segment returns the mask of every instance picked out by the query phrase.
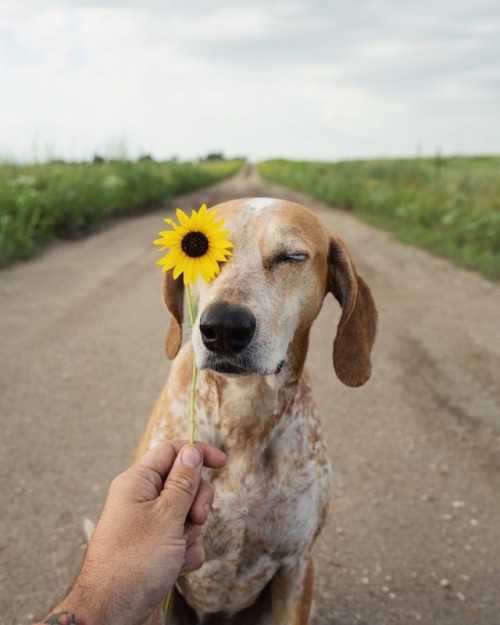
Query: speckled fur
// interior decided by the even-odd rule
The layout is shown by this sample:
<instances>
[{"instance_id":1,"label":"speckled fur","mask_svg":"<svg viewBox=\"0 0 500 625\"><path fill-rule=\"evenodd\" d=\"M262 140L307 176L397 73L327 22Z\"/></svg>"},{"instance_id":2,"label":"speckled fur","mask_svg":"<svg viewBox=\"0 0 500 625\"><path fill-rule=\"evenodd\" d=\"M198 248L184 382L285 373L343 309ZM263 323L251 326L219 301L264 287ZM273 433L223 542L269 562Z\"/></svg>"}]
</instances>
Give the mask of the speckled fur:
<instances>
[{"instance_id":1,"label":"speckled fur","mask_svg":"<svg viewBox=\"0 0 500 625\"><path fill-rule=\"evenodd\" d=\"M260 593L270 583L273 624L308 625L312 590L311 548L325 521L330 497L330 466L308 377L304 369L310 327L321 307L325 294L330 290L342 304L343 313L336 342L341 342L340 328L345 328L351 342L371 343L359 346L369 353L375 333L376 313L369 291L356 273L345 247L306 208L287 202L259 198L255 200L237 200L217 207L218 213L225 216L235 246L233 259L225 265L218 279L199 288L199 313L217 301L243 306L255 315L257 322L254 338L238 361L251 369L246 376L225 376L210 369L214 356L203 346L197 320L193 329L192 340L184 345L172 365L171 372L135 455L167 438L186 438L189 416L189 395L194 347L199 373L196 395L196 437L221 448L229 455L226 467L220 471L205 470L205 477L215 488L214 508L202 532L207 561L199 571L180 577L177 587L203 623L206 616L215 613L235 614L258 601ZM337 355L336 370L343 381L353 386L363 383L369 375L369 358L355 375L351 362L342 363ZM276 263L272 260L282 252L307 252L308 258L305 262ZM365 335L351 324L372 325ZM279 375L272 375L282 360L285 364ZM182 322L182 311L174 311L179 327ZM171 286L164 289L168 301ZM276 403L275 384L279 389Z\"/></svg>"}]
</instances>

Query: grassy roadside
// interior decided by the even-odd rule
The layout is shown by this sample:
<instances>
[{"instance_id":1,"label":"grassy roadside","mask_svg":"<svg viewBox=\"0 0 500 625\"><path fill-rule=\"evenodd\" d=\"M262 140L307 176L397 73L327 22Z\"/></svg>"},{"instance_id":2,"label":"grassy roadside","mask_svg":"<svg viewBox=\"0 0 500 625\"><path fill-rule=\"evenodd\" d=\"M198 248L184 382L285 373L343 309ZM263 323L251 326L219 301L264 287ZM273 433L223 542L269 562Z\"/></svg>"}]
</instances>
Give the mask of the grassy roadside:
<instances>
[{"instance_id":1,"label":"grassy roadside","mask_svg":"<svg viewBox=\"0 0 500 625\"><path fill-rule=\"evenodd\" d=\"M492 279L500 280L500 157L450 158L437 157L433 159L413 159L353 161L330 163L299 162L282 160L266 161L258 166L263 177L306 192L330 204L352 211L376 226L390 231L403 241L423 247L448 258L461 265L478 271Z\"/></svg>"},{"instance_id":2,"label":"grassy roadside","mask_svg":"<svg viewBox=\"0 0 500 625\"><path fill-rule=\"evenodd\" d=\"M210 184L234 174L244 164L242 160L226 161L207 161L196 164L162 163L147 160L135 162L125 161L99 163L74 164L56 163L28 166L0 164L0 267L4 267L17 260L28 258L36 254L49 242L57 238L74 238L92 231L98 223L111 217L136 214L160 205L166 200L179 194Z\"/></svg>"}]
</instances>

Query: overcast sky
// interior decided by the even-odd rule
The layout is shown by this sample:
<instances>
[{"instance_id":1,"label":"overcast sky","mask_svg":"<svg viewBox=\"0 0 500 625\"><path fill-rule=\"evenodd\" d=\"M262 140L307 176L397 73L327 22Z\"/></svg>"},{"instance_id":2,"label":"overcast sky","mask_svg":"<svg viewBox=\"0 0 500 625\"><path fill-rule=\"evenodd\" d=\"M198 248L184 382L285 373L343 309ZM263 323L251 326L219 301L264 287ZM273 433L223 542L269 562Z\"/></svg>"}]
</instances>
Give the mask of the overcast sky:
<instances>
[{"instance_id":1,"label":"overcast sky","mask_svg":"<svg viewBox=\"0 0 500 625\"><path fill-rule=\"evenodd\" d=\"M92 1L0 0L0 158L90 158L94 154L135 156L146 153L160 159L175 156L186 160L215 150L256 160L277 156L322 160L382 156L412 156L416 154L500 154L500 0L284 0L150 0Z\"/></svg>"}]
</instances>

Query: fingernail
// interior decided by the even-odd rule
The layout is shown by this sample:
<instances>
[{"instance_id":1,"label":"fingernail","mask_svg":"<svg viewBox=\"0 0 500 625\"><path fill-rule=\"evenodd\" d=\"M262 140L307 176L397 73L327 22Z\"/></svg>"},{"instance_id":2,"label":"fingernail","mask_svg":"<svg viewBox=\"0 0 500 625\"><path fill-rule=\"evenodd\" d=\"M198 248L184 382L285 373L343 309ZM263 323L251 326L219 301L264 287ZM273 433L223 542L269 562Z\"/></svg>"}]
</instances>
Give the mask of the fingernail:
<instances>
[{"instance_id":1,"label":"fingernail","mask_svg":"<svg viewBox=\"0 0 500 625\"><path fill-rule=\"evenodd\" d=\"M193 445L188 445L182 449L181 454L181 459L183 464L188 467L192 468L196 468L201 464L202 460L202 455L200 449Z\"/></svg>"}]
</instances>

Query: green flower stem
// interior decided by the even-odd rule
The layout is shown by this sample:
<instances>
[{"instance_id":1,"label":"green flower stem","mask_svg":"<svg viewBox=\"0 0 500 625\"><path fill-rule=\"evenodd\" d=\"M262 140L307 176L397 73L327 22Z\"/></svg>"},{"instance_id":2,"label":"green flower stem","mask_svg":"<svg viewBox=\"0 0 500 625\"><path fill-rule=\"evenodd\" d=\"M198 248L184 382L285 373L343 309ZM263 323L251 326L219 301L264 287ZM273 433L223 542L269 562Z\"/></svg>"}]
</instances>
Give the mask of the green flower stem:
<instances>
[{"instance_id":1,"label":"green flower stem","mask_svg":"<svg viewBox=\"0 0 500 625\"><path fill-rule=\"evenodd\" d=\"M186 285L186 293L188 308L189 319L190 327L192 328L194 324L195 318L194 309L191 296L189 283L187 284Z\"/></svg>"},{"instance_id":2,"label":"green flower stem","mask_svg":"<svg viewBox=\"0 0 500 625\"><path fill-rule=\"evenodd\" d=\"M194 443L195 433L195 427L196 423L195 418L195 397L197 378L197 369L195 361L193 356L193 361L192 380L190 398L190 422L189 443L192 444Z\"/></svg>"},{"instance_id":3,"label":"green flower stem","mask_svg":"<svg viewBox=\"0 0 500 625\"><path fill-rule=\"evenodd\" d=\"M197 368L195 359L193 354L193 359L192 380L190 392L190 420L189 443L193 445L195 436L195 401L197 377ZM188 307L189 322L191 330L194 324L195 318L194 309L190 291L189 282L186 286L186 295ZM166 614L168 610L173 590L172 586L166 594L161 607L163 613Z\"/></svg>"},{"instance_id":4,"label":"green flower stem","mask_svg":"<svg viewBox=\"0 0 500 625\"><path fill-rule=\"evenodd\" d=\"M193 353L193 358L192 381L190 393L190 422L189 443L193 445L195 434L195 398L197 378L197 369L194 355ZM191 329L193 328L195 319L194 309L190 291L189 282L186 286L186 292L189 316L189 321Z\"/></svg>"},{"instance_id":5,"label":"green flower stem","mask_svg":"<svg viewBox=\"0 0 500 625\"><path fill-rule=\"evenodd\" d=\"M164 598L161 608L162 612L165 614L167 613L171 598L171 597L173 590L173 585L167 592Z\"/></svg>"}]
</instances>

